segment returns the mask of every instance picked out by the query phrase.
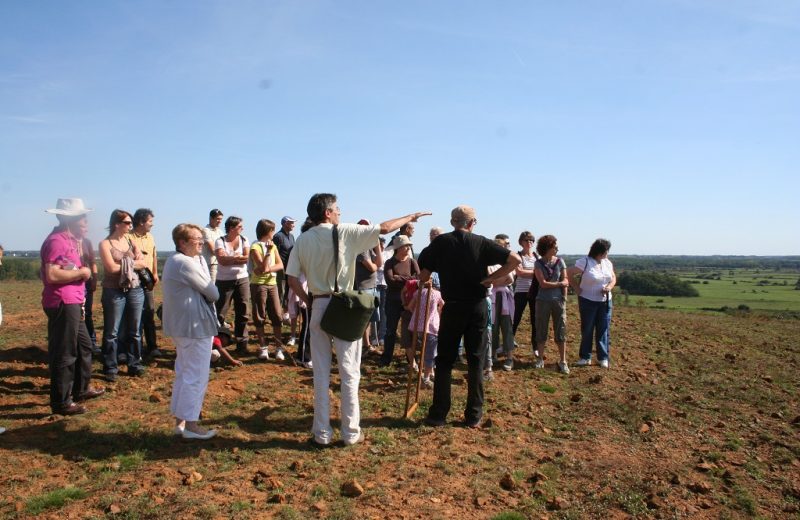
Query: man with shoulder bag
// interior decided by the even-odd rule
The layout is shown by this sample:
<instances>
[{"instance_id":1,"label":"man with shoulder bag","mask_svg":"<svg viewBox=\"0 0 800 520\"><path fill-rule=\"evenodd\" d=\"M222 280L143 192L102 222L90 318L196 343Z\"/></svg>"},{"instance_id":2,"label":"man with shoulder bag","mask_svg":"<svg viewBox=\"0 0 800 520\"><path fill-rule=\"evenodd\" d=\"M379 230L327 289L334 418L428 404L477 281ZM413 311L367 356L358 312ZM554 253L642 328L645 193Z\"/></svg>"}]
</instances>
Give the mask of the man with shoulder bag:
<instances>
[{"instance_id":1,"label":"man with shoulder bag","mask_svg":"<svg viewBox=\"0 0 800 520\"><path fill-rule=\"evenodd\" d=\"M359 317L372 311L364 307L375 297L344 290L354 287L356 256L377 245L380 235L388 233L431 213L419 212L390 220L377 225L340 224L340 212L335 194L320 193L312 196L307 207L308 217L302 234L297 238L286 269L290 288L310 308L311 352L314 369L314 402L313 443L326 446L332 442L333 431L330 425L329 400L330 369L332 360L331 346L335 347L341 381L341 434L345 445L352 445L362 441L364 437L361 431L358 392L362 343L361 338L365 324L358 324ZM324 319L329 307L345 320ZM301 274L306 276L309 292L304 291L300 278ZM339 326L328 322L346 321ZM351 313L347 306L352 306L356 311Z\"/></svg>"}]
</instances>

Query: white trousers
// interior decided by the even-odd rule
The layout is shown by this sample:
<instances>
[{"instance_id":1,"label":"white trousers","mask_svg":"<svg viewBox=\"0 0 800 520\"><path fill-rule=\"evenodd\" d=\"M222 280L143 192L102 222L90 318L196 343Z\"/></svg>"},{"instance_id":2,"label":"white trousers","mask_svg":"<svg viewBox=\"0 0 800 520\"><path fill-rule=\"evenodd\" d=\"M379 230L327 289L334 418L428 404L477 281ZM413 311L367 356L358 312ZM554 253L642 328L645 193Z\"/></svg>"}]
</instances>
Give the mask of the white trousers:
<instances>
[{"instance_id":1,"label":"white trousers","mask_svg":"<svg viewBox=\"0 0 800 520\"><path fill-rule=\"evenodd\" d=\"M209 379L212 337L198 338L172 337L176 347L177 356L175 364L175 380L173 388L170 409L173 415L180 420L191 421L197 421L200 415Z\"/></svg>"},{"instance_id":2,"label":"white trousers","mask_svg":"<svg viewBox=\"0 0 800 520\"><path fill-rule=\"evenodd\" d=\"M341 381L341 436L344 441L355 441L360 435L360 415L358 391L360 379L360 367L362 347L361 340L351 342L330 336L321 329L320 322L330 301L328 297L313 300L310 324L311 338L311 354L313 365L314 395L314 418L312 432L317 443L326 444L331 442L333 433L330 423L330 412L329 391L332 360L331 346L335 347L338 363L338 368Z\"/></svg>"}]
</instances>

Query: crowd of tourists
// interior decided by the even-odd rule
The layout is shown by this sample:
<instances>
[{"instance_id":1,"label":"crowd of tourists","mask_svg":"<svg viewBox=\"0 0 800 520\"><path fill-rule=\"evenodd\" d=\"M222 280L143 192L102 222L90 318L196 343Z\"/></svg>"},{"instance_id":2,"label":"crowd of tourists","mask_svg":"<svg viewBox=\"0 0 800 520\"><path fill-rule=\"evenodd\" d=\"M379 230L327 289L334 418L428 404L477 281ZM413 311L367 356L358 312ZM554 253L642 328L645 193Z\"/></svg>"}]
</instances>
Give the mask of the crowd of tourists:
<instances>
[{"instance_id":1,"label":"crowd of tourists","mask_svg":"<svg viewBox=\"0 0 800 520\"><path fill-rule=\"evenodd\" d=\"M217 433L198 424L212 363L242 364L238 358L248 354L251 325L257 345L256 359L266 362L289 362L313 371L314 401L313 442L324 446L333 442L328 390L334 353L341 381L341 438L346 446L362 441L358 395L362 358L372 352L381 368L404 361L410 372L422 371L422 383L433 390L433 401L423 423L433 427L445 425L451 404L451 373L459 357L467 366L467 397L463 424L479 428L483 417L484 382L493 379L493 367L514 370L515 336L528 306L535 369L543 369L551 325L558 350L556 369L565 375L570 372L566 342L566 299L570 285L578 296L581 326L578 366L592 365L594 349L599 366L609 368L612 291L616 282L607 239L596 239L587 254L569 267L559 255L556 236L521 232L516 253L507 234L498 234L491 240L473 232L478 221L474 208L461 205L451 211L451 232L434 226L423 245L415 240L415 222L431 213L421 211L375 224L364 218L356 224L341 223L336 195L321 193L310 198L298 237L293 234L297 220L285 215L279 225L266 218L254 223L254 242L247 239L243 219L212 209L206 227L183 223L172 229L173 250L160 271L152 229L155 217L151 209L114 210L109 218L108 233L95 250L87 235L89 210L80 199L59 199L55 208L47 210L60 221L41 247L42 304L48 319L48 349L51 380L50 405L55 414L72 415L86 412L85 401L104 395L105 388L90 385L93 354L101 359L104 380L115 383L123 365L128 376L143 377L148 360L161 356L155 317L160 317L164 336L171 337L177 353L170 411L175 418L175 434L190 439L209 439ZM325 332L320 324L334 293L350 288L373 297L376 305L360 338L352 342ZM101 304L103 311L102 342L98 341L92 314L100 261L102 265ZM162 283L162 306L155 301L154 287ZM418 364L416 358L423 341L426 355ZM399 342L401 355L394 355Z\"/></svg>"}]
</instances>

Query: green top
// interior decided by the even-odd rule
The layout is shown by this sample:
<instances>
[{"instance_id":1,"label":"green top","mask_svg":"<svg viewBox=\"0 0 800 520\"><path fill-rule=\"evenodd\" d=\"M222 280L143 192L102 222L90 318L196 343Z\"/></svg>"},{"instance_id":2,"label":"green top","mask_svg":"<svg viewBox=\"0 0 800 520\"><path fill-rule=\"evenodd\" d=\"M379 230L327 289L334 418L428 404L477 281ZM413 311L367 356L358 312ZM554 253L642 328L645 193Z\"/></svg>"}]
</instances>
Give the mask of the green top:
<instances>
[{"instance_id":1,"label":"green top","mask_svg":"<svg viewBox=\"0 0 800 520\"><path fill-rule=\"evenodd\" d=\"M260 285L277 285L277 276L274 272L259 274L255 273L255 267L251 258L250 263L250 283ZM275 265L279 257L277 247L273 244L270 249L269 253L272 257L271 261L271 265ZM262 256L262 257L266 255L265 248L265 243L258 241L252 245L252 249L258 249Z\"/></svg>"}]
</instances>

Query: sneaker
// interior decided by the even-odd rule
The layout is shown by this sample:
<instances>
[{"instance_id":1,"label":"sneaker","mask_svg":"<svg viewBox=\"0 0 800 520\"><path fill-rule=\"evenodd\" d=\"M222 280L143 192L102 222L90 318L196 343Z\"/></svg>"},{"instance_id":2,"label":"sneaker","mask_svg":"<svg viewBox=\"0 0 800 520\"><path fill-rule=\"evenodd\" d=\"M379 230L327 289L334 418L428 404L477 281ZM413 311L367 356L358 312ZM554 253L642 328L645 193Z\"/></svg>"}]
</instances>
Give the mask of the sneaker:
<instances>
[{"instance_id":1,"label":"sneaker","mask_svg":"<svg viewBox=\"0 0 800 520\"><path fill-rule=\"evenodd\" d=\"M301 363L303 367L309 369L313 369L313 364L311 360L309 360L309 361Z\"/></svg>"},{"instance_id":2,"label":"sneaker","mask_svg":"<svg viewBox=\"0 0 800 520\"><path fill-rule=\"evenodd\" d=\"M609 360L605 359L606 360L601 360L599 363L600 367L605 368L609 368L610 366Z\"/></svg>"},{"instance_id":3,"label":"sneaker","mask_svg":"<svg viewBox=\"0 0 800 520\"><path fill-rule=\"evenodd\" d=\"M504 371L511 371L513 368L513 358L508 358L502 363L502 367Z\"/></svg>"},{"instance_id":4,"label":"sneaker","mask_svg":"<svg viewBox=\"0 0 800 520\"><path fill-rule=\"evenodd\" d=\"M418 364L417 364L415 360L411 366L410 364L408 370L413 373L416 374L419 370Z\"/></svg>"},{"instance_id":5,"label":"sneaker","mask_svg":"<svg viewBox=\"0 0 800 520\"><path fill-rule=\"evenodd\" d=\"M288 312L285 312L282 317L282 321L285 323L289 323L290 321L290 316Z\"/></svg>"},{"instance_id":6,"label":"sneaker","mask_svg":"<svg viewBox=\"0 0 800 520\"><path fill-rule=\"evenodd\" d=\"M565 362L558 362L558 367L559 371L563 374L569 374L570 370L568 364Z\"/></svg>"},{"instance_id":7,"label":"sneaker","mask_svg":"<svg viewBox=\"0 0 800 520\"><path fill-rule=\"evenodd\" d=\"M502 347L498 347L495 351L495 357L498 356L502 355L504 353L504 349Z\"/></svg>"},{"instance_id":8,"label":"sneaker","mask_svg":"<svg viewBox=\"0 0 800 520\"><path fill-rule=\"evenodd\" d=\"M214 363L218 361L221 357L221 355L219 351L215 349L212 349L211 354L211 362Z\"/></svg>"},{"instance_id":9,"label":"sneaker","mask_svg":"<svg viewBox=\"0 0 800 520\"><path fill-rule=\"evenodd\" d=\"M576 364L576 366L581 367L583 367L590 366L592 363L591 359L580 359Z\"/></svg>"},{"instance_id":10,"label":"sneaker","mask_svg":"<svg viewBox=\"0 0 800 520\"><path fill-rule=\"evenodd\" d=\"M276 354L275 353L275 358L280 361L284 361L285 359L285 357L284 352L282 348L278 348Z\"/></svg>"},{"instance_id":11,"label":"sneaker","mask_svg":"<svg viewBox=\"0 0 800 520\"><path fill-rule=\"evenodd\" d=\"M135 377L139 377L143 376L145 372L145 368L140 366L135 366L137 367L129 367L128 370L128 375L131 376Z\"/></svg>"},{"instance_id":12,"label":"sneaker","mask_svg":"<svg viewBox=\"0 0 800 520\"><path fill-rule=\"evenodd\" d=\"M349 440L345 440L343 441L345 446L352 446L359 443L364 442L365 438L363 431L359 433L359 435L355 439Z\"/></svg>"},{"instance_id":13,"label":"sneaker","mask_svg":"<svg viewBox=\"0 0 800 520\"><path fill-rule=\"evenodd\" d=\"M534 368L537 369L543 369L544 367L544 360L538 357L534 364Z\"/></svg>"},{"instance_id":14,"label":"sneaker","mask_svg":"<svg viewBox=\"0 0 800 520\"><path fill-rule=\"evenodd\" d=\"M446 425L446 421L443 419L437 419L430 416L426 416L422 423L423 424L430 427L442 427Z\"/></svg>"},{"instance_id":15,"label":"sneaker","mask_svg":"<svg viewBox=\"0 0 800 520\"><path fill-rule=\"evenodd\" d=\"M434 384L433 380L429 377L424 377L422 381L424 387L429 389L433 389Z\"/></svg>"},{"instance_id":16,"label":"sneaker","mask_svg":"<svg viewBox=\"0 0 800 520\"><path fill-rule=\"evenodd\" d=\"M269 351L267 347L260 347L258 355L258 359L263 360L269 360L270 358Z\"/></svg>"},{"instance_id":17,"label":"sneaker","mask_svg":"<svg viewBox=\"0 0 800 520\"><path fill-rule=\"evenodd\" d=\"M150 359L163 357L163 354L161 350L157 348L152 349L146 356Z\"/></svg>"},{"instance_id":18,"label":"sneaker","mask_svg":"<svg viewBox=\"0 0 800 520\"><path fill-rule=\"evenodd\" d=\"M126 365L128 362L128 357L126 353L118 353L117 358L118 365Z\"/></svg>"},{"instance_id":19,"label":"sneaker","mask_svg":"<svg viewBox=\"0 0 800 520\"><path fill-rule=\"evenodd\" d=\"M296 344L296 338L293 336L291 336L288 341L287 344L289 346L295 346Z\"/></svg>"},{"instance_id":20,"label":"sneaker","mask_svg":"<svg viewBox=\"0 0 800 520\"><path fill-rule=\"evenodd\" d=\"M536 349L534 349L533 352L534 357L539 358L537 357L541 357L539 355L539 351Z\"/></svg>"},{"instance_id":21,"label":"sneaker","mask_svg":"<svg viewBox=\"0 0 800 520\"><path fill-rule=\"evenodd\" d=\"M494 379L494 375L492 370L485 370L483 374L483 380L486 382L495 380Z\"/></svg>"},{"instance_id":22,"label":"sneaker","mask_svg":"<svg viewBox=\"0 0 800 520\"><path fill-rule=\"evenodd\" d=\"M105 373L103 376L106 381L109 382L113 383L117 381L117 374L115 373Z\"/></svg>"}]
</instances>

